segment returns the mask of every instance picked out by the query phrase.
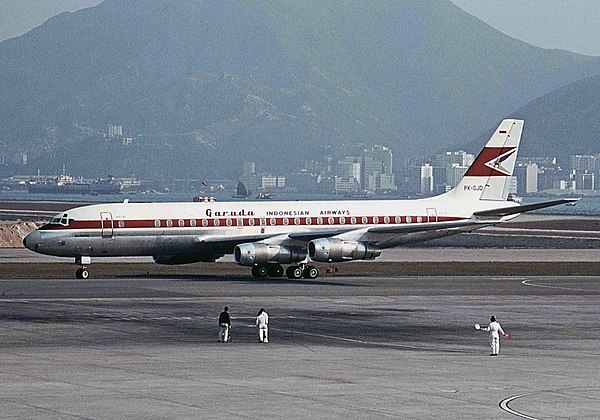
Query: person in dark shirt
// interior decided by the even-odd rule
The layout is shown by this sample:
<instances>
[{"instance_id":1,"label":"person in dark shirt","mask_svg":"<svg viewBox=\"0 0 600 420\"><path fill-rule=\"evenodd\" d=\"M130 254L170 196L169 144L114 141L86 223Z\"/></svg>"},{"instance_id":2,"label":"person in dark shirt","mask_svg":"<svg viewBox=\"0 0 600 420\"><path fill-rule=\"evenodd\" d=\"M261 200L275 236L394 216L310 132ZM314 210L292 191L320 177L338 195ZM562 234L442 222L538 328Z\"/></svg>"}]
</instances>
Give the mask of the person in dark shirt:
<instances>
[{"instance_id":1,"label":"person in dark shirt","mask_svg":"<svg viewBox=\"0 0 600 420\"><path fill-rule=\"evenodd\" d=\"M224 307L224 311L219 315L219 321L218 319L219 327L219 342L225 342L229 341L229 334L231 327L230 316L228 312L228 307Z\"/></svg>"}]
</instances>

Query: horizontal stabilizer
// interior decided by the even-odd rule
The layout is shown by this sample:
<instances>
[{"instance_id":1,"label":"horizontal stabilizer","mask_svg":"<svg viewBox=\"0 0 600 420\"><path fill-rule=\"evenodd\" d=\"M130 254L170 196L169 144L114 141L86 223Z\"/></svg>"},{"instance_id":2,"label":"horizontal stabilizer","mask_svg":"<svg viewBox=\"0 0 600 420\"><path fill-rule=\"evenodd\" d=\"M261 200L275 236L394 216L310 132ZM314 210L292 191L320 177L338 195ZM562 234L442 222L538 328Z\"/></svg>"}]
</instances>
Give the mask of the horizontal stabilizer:
<instances>
[{"instance_id":1,"label":"horizontal stabilizer","mask_svg":"<svg viewBox=\"0 0 600 420\"><path fill-rule=\"evenodd\" d=\"M563 199L550 201L524 205L501 208L476 212L475 211L474 216L483 217L502 217L517 214L559 205L563 204L576 203L580 198L569 198Z\"/></svg>"}]
</instances>

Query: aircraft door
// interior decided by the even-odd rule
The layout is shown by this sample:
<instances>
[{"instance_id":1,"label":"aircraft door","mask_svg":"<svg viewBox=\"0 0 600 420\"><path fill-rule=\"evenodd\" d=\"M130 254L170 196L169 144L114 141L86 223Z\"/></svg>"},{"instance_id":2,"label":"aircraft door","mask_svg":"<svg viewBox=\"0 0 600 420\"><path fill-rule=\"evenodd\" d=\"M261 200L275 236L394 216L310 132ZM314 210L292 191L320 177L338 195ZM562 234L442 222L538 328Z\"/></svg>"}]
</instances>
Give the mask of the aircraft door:
<instances>
[{"instance_id":1,"label":"aircraft door","mask_svg":"<svg viewBox=\"0 0 600 420\"><path fill-rule=\"evenodd\" d=\"M426 209L428 218L428 222L436 222L438 221L437 214L437 210L434 208L428 208Z\"/></svg>"},{"instance_id":2,"label":"aircraft door","mask_svg":"<svg viewBox=\"0 0 600 420\"><path fill-rule=\"evenodd\" d=\"M113 235L113 222L112 213L108 212L101 212L100 215L101 221L101 225L102 237L105 238L111 238Z\"/></svg>"}]
</instances>

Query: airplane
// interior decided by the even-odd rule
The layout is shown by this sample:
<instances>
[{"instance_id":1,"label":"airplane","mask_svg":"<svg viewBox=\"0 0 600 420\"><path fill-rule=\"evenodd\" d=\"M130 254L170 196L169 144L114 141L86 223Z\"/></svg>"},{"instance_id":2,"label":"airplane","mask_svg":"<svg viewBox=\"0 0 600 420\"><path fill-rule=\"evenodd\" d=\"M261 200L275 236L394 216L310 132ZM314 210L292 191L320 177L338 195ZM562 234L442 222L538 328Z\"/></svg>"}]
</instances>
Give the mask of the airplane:
<instances>
[{"instance_id":1,"label":"airplane","mask_svg":"<svg viewBox=\"0 0 600 420\"><path fill-rule=\"evenodd\" d=\"M93 257L152 256L156 263L170 265L214 261L227 254L233 254L237 264L250 267L253 277L279 277L316 279L320 272L311 262L339 262L376 259L385 249L472 231L507 221L525 212L557 205L574 203L577 199L568 198L526 205L509 200L509 191L524 122L517 119L504 119L455 188L438 196L412 200L294 201L217 202L208 201L169 203L133 203L127 202L90 205L71 209L58 214L48 223L28 235L23 242L28 249L42 254L75 258L77 278L86 279L89 275L88 267Z\"/></svg>"}]
</instances>

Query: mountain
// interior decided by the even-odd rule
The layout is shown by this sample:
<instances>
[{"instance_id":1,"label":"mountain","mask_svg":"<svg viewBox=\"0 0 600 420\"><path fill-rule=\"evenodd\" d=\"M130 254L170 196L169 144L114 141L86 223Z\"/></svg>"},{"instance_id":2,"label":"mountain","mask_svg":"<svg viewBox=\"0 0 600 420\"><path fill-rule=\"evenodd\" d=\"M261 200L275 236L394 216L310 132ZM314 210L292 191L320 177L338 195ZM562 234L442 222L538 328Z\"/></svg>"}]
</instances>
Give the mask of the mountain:
<instances>
[{"instance_id":1,"label":"mountain","mask_svg":"<svg viewBox=\"0 0 600 420\"><path fill-rule=\"evenodd\" d=\"M23 36L0 42L0 153L28 152L31 168L57 172L64 163L71 172L90 175L123 174L158 177L237 176L244 161L256 161L258 169L281 171L296 168L300 160L334 154L343 143L390 144L397 158L464 142L531 100L577 80L600 73L600 58L537 48L502 34L445 0L418 2L410 0L236 0L107 0L93 8L58 15ZM122 125L125 133L134 138L130 145L101 137L110 124Z\"/></svg>"},{"instance_id":2,"label":"mountain","mask_svg":"<svg viewBox=\"0 0 600 420\"><path fill-rule=\"evenodd\" d=\"M542 96L524 106L513 114L526 120L526 125L523 136L523 145L520 156L557 156L563 165L568 164L569 156L573 155L600 154L600 76L594 76L573 83Z\"/></svg>"}]
</instances>

